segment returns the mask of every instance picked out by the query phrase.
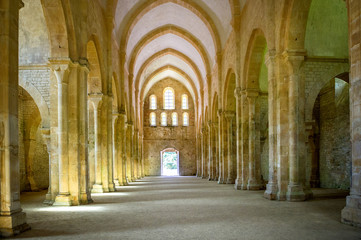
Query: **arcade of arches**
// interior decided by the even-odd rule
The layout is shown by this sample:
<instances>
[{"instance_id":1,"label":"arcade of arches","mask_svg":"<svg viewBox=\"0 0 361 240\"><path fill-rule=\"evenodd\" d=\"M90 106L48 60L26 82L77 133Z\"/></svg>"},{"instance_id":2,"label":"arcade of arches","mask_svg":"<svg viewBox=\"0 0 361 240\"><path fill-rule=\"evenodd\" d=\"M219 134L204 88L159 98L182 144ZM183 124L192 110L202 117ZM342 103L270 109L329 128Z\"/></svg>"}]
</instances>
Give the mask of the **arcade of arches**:
<instances>
[{"instance_id":1,"label":"arcade of arches","mask_svg":"<svg viewBox=\"0 0 361 240\"><path fill-rule=\"evenodd\" d=\"M147 176L156 176L162 173L161 153L168 148L178 153L177 173L182 176L196 176L221 184L233 184L236 191L263 190L265 199L280 201L304 201L313 198L312 188L331 188L349 191L340 218L343 223L361 228L361 0L120 0L0 0L0 159L0 236L16 234L29 228L20 204L20 192L47 189L44 203L55 206L73 206L93 203L92 195L116 191L119 186L125 186Z\"/></svg>"}]
</instances>

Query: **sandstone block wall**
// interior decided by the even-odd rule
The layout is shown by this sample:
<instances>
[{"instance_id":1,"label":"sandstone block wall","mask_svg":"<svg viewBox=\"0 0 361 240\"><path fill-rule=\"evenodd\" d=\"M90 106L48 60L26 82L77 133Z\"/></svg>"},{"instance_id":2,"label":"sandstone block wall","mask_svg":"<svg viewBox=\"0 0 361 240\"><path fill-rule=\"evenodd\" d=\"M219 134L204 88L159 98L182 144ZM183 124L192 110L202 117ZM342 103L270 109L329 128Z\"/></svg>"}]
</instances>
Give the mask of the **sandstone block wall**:
<instances>
[{"instance_id":1,"label":"sandstone block wall","mask_svg":"<svg viewBox=\"0 0 361 240\"><path fill-rule=\"evenodd\" d=\"M196 154L195 125L194 116L195 112L193 100L187 89L180 82L170 79L165 79L155 84L150 90L144 102L144 152L145 174L148 176L161 175L161 161L160 152L166 148L174 148L179 151L179 174L182 176L196 175ZM163 110L163 90L167 87L172 87L175 92L175 110ZM157 110L149 110L149 97L153 94L155 94L157 98ZM182 94L188 94L189 110L181 110L181 98ZM157 126L151 128L149 116L151 112L156 112ZM182 115L183 112L189 112L189 126L183 126ZM178 126L172 126L171 115L173 112L177 112L178 116ZM168 126L162 126L160 121L162 112L166 112Z\"/></svg>"}]
</instances>

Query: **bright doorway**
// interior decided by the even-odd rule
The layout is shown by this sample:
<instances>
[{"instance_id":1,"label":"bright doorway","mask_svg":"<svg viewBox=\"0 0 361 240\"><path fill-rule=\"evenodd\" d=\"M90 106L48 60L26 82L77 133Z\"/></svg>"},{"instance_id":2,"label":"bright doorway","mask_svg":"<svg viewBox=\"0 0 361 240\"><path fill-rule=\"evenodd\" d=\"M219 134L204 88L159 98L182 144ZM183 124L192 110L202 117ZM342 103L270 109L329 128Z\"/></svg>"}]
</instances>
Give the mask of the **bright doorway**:
<instances>
[{"instance_id":1,"label":"bright doorway","mask_svg":"<svg viewBox=\"0 0 361 240\"><path fill-rule=\"evenodd\" d=\"M173 148L168 148L161 151L161 175L164 176L178 176L179 174L179 151Z\"/></svg>"}]
</instances>

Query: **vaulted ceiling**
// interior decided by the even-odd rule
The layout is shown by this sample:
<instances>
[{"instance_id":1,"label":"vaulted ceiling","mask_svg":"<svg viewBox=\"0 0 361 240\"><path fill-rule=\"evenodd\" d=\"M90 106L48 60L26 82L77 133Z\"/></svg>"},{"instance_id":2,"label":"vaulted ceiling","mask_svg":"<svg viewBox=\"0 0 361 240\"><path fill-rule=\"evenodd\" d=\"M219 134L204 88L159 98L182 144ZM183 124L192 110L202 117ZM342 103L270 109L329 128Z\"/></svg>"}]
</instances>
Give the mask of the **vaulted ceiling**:
<instances>
[{"instance_id":1,"label":"vaulted ceiling","mask_svg":"<svg viewBox=\"0 0 361 240\"><path fill-rule=\"evenodd\" d=\"M119 0L114 2L114 28L113 35L117 41L120 48L125 54L124 64L129 73L133 76L135 89L139 92L139 97L144 99L148 91L156 82L166 78L173 78L184 84L191 94L194 101L200 97L207 84L207 76L216 62L217 53L221 52L231 32L232 8L240 8L240 4L234 4L232 0L199 0L195 1L185 0ZM101 6L105 9L110 2L106 0L99 0Z\"/></svg>"}]
</instances>

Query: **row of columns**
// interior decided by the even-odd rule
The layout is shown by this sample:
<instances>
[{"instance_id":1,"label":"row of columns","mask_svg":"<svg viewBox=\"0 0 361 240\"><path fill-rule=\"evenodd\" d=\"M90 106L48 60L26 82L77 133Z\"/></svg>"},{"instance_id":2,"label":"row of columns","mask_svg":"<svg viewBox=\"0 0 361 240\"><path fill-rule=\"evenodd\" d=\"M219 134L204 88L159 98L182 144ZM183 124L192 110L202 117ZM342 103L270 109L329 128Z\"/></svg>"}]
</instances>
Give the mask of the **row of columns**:
<instances>
[{"instance_id":1,"label":"row of columns","mask_svg":"<svg viewBox=\"0 0 361 240\"><path fill-rule=\"evenodd\" d=\"M300 201L310 198L312 194L309 183L306 179L305 164L307 156L306 151L306 131L304 119L305 86L301 78L301 66L304 60L305 52L297 50L289 51L276 55L272 50L267 54L266 63L268 68L269 86L268 94L269 150L269 180L265 193L265 197L271 199L294 201ZM202 166L201 177L215 180L214 175L218 172L218 183L235 184L235 189L248 190L258 190L263 188L261 176L260 122L259 95L259 89L254 89L237 87L235 91L236 105L236 111L218 111L218 136L212 141L215 131L211 122L203 126L200 136L201 160ZM218 145L218 154L214 146ZM234 138L233 131L238 135ZM214 161L213 156L219 159ZM218 161L218 165L213 164ZM233 154L236 149L237 153ZM237 144L233 144L235 140Z\"/></svg>"}]
</instances>

